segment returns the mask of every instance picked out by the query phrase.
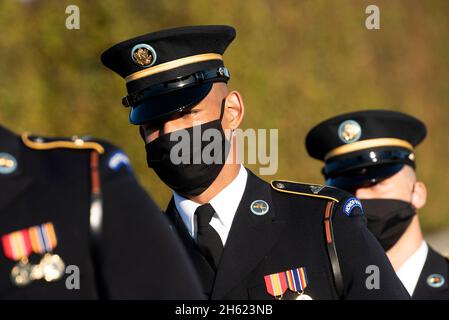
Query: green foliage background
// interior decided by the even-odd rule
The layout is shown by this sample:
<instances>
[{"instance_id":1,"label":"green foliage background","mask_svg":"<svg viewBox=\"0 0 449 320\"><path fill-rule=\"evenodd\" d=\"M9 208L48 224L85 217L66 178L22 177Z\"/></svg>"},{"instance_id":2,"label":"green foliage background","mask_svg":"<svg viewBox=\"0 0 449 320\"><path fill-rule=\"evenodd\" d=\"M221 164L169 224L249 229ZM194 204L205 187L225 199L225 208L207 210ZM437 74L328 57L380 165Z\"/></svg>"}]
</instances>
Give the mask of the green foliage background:
<instances>
[{"instance_id":1,"label":"green foliage background","mask_svg":"<svg viewBox=\"0 0 449 320\"><path fill-rule=\"evenodd\" d=\"M82 0L0 0L0 123L19 133L25 130L47 135L91 135L111 140L122 147L131 157L134 169L142 183L163 208L171 193L146 166L144 146L139 137L137 128L128 124L127 110L121 107L120 100L125 94L124 81L101 65L99 55L109 46L124 39L160 29L191 24L230 24L237 28L237 37L225 54L225 61L232 74L231 87L241 92L244 98L247 112L243 128L279 128L279 171L274 177L263 177L268 180L278 178L321 183L321 163L308 157L304 148L304 137L311 126L330 116L362 108L388 108L408 112L420 118L428 125L429 136L417 151L419 177L427 183L429 191L428 204L421 214L425 230L436 229L449 224L448 194L449 190L449 173L447 169L449 130L449 0L373 0L369 1L353 0L230 0L226 1L188 0L106 0L102 1ZM381 30L366 30L365 25L365 7L370 4L379 5L381 12ZM66 30L66 5L78 5L81 11L81 30Z\"/></svg>"}]
</instances>

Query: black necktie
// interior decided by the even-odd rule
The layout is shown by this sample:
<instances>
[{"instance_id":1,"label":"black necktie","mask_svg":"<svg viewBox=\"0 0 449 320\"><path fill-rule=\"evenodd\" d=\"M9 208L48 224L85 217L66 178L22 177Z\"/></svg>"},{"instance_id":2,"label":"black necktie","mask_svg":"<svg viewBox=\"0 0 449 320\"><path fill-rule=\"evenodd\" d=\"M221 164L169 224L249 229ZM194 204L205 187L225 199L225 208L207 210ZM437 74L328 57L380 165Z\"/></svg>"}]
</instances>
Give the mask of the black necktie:
<instances>
[{"instance_id":1,"label":"black necktie","mask_svg":"<svg viewBox=\"0 0 449 320\"><path fill-rule=\"evenodd\" d=\"M215 211L211 205L208 203L198 207L195 212L195 214L197 217L197 244L200 250L200 251L207 260L213 269L216 271L220 260L223 249L223 245L221 239L219 235L213 227L209 224L212 218L215 213Z\"/></svg>"}]
</instances>

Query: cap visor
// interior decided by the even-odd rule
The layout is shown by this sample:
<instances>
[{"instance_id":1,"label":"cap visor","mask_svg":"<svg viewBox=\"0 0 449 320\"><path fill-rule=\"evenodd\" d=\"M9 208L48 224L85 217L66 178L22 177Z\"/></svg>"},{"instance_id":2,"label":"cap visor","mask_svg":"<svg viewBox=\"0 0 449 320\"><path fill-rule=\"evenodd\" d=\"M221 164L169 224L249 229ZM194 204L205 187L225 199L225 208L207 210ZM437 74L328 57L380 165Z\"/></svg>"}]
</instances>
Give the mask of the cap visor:
<instances>
[{"instance_id":1,"label":"cap visor","mask_svg":"<svg viewBox=\"0 0 449 320\"><path fill-rule=\"evenodd\" d=\"M144 100L137 105L132 107L129 117L130 119L130 124L139 125L146 123L160 121L173 115L196 105L206 97L212 88L213 84L211 82L184 88L155 96Z\"/></svg>"},{"instance_id":2,"label":"cap visor","mask_svg":"<svg viewBox=\"0 0 449 320\"><path fill-rule=\"evenodd\" d=\"M348 171L338 176L326 179L326 184L328 185L346 190L352 191L359 188L366 187L373 185L392 176L401 170L405 164L403 163L394 163L390 164L386 164L367 167L355 170Z\"/></svg>"}]
</instances>

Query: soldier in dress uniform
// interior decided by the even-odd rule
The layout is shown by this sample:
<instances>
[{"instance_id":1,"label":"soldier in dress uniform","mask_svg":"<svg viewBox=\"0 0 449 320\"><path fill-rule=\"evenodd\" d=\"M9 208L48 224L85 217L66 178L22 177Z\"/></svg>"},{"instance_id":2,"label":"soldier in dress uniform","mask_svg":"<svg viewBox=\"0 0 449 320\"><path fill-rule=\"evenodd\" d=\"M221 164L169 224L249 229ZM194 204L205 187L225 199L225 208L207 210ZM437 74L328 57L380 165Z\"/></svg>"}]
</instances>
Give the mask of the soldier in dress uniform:
<instances>
[{"instance_id":1,"label":"soldier in dress uniform","mask_svg":"<svg viewBox=\"0 0 449 320\"><path fill-rule=\"evenodd\" d=\"M423 238L417 213L425 205L427 196L425 183L417 181L415 169L415 147L423 141L426 135L426 127L421 121L407 114L386 110L367 110L343 114L324 121L313 128L306 137L306 147L311 156L326 163L322 171L328 185L344 189L360 198L368 221L368 227L378 240L386 252L397 274L413 299L449 299L449 261L430 247Z\"/></svg>"},{"instance_id":2,"label":"soldier in dress uniform","mask_svg":"<svg viewBox=\"0 0 449 320\"><path fill-rule=\"evenodd\" d=\"M243 119L244 105L240 93L230 90L227 85L230 75L223 62L223 53L235 36L235 29L229 26L192 26L159 31L121 42L103 53L101 59L104 64L125 79L128 94L121 102L130 109L130 122L139 127L146 148L148 165L174 193L166 212L183 241L202 280L204 293L213 299L407 299L408 295L395 274L383 250L365 226L365 218L358 199L347 193L335 188L284 181L265 182L235 161L236 151L236 130ZM371 264L379 267L379 287L376 289L366 285L367 269Z\"/></svg>"},{"instance_id":3,"label":"soldier in dress uniform","mask_svg":"<svg viewBox=\"0 0 449 320\"><path fill-rule=\"evenodd\" d=\"M0 126L0 235L1 239L0 266L0 299L195 299L203 297L196 274L179 240L158 208L137 182L125 153L105 141L77 138L48 138L26 134L19 136Z\"/></svg>"}]
</instances>

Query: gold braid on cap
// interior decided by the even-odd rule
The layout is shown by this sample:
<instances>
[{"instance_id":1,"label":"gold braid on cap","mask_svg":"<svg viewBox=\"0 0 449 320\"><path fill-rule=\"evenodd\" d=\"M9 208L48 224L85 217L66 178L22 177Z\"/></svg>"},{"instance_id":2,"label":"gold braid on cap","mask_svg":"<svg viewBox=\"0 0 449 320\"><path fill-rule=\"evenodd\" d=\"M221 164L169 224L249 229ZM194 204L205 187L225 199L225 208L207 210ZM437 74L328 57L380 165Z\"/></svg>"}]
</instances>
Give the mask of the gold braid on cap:
<instances>
[{"instance_id":1,"label":"gold braid on cap","mask_svg":"<svg viewBox=\"0 0 449 320\"><path fill-rule=\"evenodd\" d=\"M133 81L152 75L187 65L199 62L211 60L223 60L222 55L215 53L205 53L207 54L202 54L191 56L186 57L178 59L164 63L138 71L127 76L125 80L127 83Z\"/></svg>"},{"instance_id":2,"label":"gold braid on cap","mask_svg":"<svg viewBox=\"0 0 449 320\"><path fill-rule=\"evenodd\" d=\"M413 146L407 141L401 139L393 138L378 138L376 139L371 139L359 141L352 143L340 146L331 150L325 155L324 160L326 161L331 158L337 156L342 155L353 152L371 148L382 147L401 147L413 151Z\"/></svg>"}]
</instances>

